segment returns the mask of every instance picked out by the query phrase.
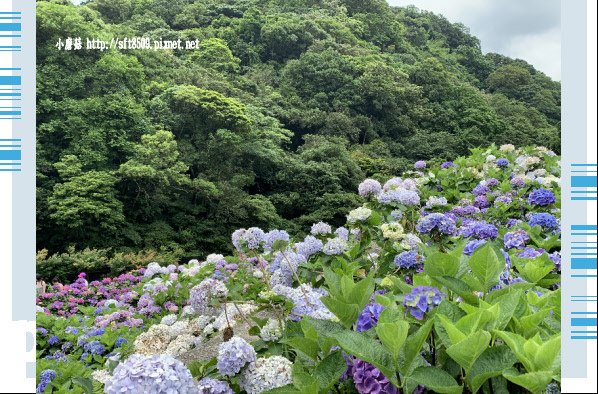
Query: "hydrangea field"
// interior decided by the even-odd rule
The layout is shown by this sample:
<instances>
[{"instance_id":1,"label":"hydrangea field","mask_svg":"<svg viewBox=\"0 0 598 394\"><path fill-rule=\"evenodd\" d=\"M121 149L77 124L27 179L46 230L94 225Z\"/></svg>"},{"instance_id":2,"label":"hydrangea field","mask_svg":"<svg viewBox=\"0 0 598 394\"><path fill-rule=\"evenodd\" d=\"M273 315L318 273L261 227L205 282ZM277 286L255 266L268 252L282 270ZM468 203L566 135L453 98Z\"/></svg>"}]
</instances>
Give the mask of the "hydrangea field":
<instances>
[{"instance_id":1,"label":"hydrangea field","mask_svg":"<svg viewBox=\"0 0 598 394\"><path fill-rule=\"evenodd\" d=\"M154 264L117 277L93 281L82 272L77 280L61 289L51 289L37 299L37 393L265 393L484 393L560 393L560 157L545 148L504 146L472 150L471 155L451 162L417 161L412 170L391 179L366 179L357 187L364 204L350 211L342 228L322 222L313 224L307 237L293 240L285 230L252 228L235 230L230 238L237 252L232 257L215 254L182 265Z\"/></svg>"}]
</instances>

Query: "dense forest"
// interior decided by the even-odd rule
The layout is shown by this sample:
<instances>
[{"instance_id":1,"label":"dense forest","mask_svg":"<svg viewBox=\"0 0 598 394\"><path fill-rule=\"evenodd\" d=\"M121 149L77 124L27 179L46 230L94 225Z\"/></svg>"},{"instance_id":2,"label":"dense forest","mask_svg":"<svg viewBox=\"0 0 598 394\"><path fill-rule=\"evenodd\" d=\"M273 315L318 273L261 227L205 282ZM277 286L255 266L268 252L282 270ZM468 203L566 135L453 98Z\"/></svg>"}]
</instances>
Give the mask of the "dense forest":
<instances>
[{"instance_id":1,"label":"dense forest","mask_svg":"<svg viewBox=\"0 0 598 394\"><path fill-rule=\"evenodd\" d=\"M381 0L90 0L76 7L68 0L37 1L37 243L51 253L84 248L111 248L115 251L174 250L196 257L230 248L230 233L239 227L286 228L300 234L318 220L341 224L348 209L360 204L355 187L366 177L385 179L412 166L414 160L433 157L440 162L466 153L472 148L493 144L544 145L558 152L560 141L560 85L525 62L496 54L482 54L480 43L464 25L451 23L441 16L412 7L396 8ZM55 46L59 39L131 37L142 36L155 40L200 40L198 50L62 51Z\"/></svg>"}]
</instances>

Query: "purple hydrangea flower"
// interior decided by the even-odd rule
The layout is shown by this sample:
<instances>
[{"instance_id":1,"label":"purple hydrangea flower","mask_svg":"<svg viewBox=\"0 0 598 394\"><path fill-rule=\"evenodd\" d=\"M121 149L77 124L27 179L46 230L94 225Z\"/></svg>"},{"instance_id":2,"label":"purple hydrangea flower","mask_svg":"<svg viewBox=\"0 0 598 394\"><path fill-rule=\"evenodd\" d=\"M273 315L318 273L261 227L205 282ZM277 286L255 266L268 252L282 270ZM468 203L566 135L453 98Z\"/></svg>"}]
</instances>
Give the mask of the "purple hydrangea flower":
<instances>
[{"instance_id":1,"label":"purple hydrangea flower","mask_svg":"<svg viewBox=\"0 0 598 394\"><path fill-rule=\"evenodd\" d=\"M457 230L455 222L453 219L446 215L441 213L433 213L426 216L420 218L416 226L416 230L421 233L426 234L436 230L443 234L450 235L455 234Z\"/></svg>"},{"instance_id":2,"label":"purple hydrangea flower","mask_svg":"<svg viewBox=\"0 0 598 394\"><path fill-rule=\"evenodd\" d=\"M146 356L138 354L133 354L123 362L119 363L115 369L112 378L105 384L105 393L110 394L133 393L145 393L149 394L168 393L193 394L197 393L197 388L191 374L185 365L180 361L168 355L156 355Z\"/></svg>"},{"instance_id":3,"label":"purple hydrangea flower","mask_svg":"<svg viewBox=\"0 0 598 394\"><path fill-rule=\"evenodd\" d=\"M340 238L345 239L343 240L348 241L349 237L349 230L345 227L340 227L335 230L335 234Z\"/></svg>"},{"instance_id":4,"label":"purple hydrangea flower","mask_svg":"<svg viewBox=\"0 0 598 394\"><path fill-rule=\"evenodd\" d=\"M427 286L419 286L412 289L411 293L405 295L403 305L406 307L410 314L418 320L422 320L426 312L431 311L436 306L440 304L445 295L436 288Z\"/></svg>"},{"instance_id":5,"label":"purple hydrangea flower","mask_svg":"<svg viewBox=\"0 0 598 394\"><path fill-rule=\"evenodd\" d=\"M515 187L520 188L525 187L526 183L525 179L521 177L513 177L510 182L513 187Z\"/></svg>"},{"instance_id":6,"label":"purple hydrangea flower","mask_svg":"<svg viewBox=\"0 0 598 394\"><path fill-rule=\"evenodd\" d=\"M122 337L119 337L115 342L114 347L118 348L119 347L126 343L128 343L128 340Z\"/></svg>"},{"instance_id":7,"label":"purple hydrangea flower","mask_svg":"<svg viewBox=\"0 0 598 394\"><path fill-rule=\"evenodd\" d=\"M466 245L464 249L463 253L468 256L471 256L475 250L486 243L486 240L482 239L481 240L475 239L471 239Z\"/></svg>"},{"instance_id":8,"label":"purple hydrangea flower","mask_svg":"<svg viewBox=\"0 0 598 394\"><path fill-rule=\"evenodd\" d=\"M554 262L555 266L555 271L559 272L561 269L561 254L558 252L554 252L548 255L550 259Z\"/></svg>"},{"instance_id":9,"label":"purple hydrangea flower","mask_svg":"<svg viewBox=\"0 0 598 394\"><path fill-rule=\"evenodd\" d=\"M416 191L400 187L398 188L385 191L378 195L378 201L382 204L389 205L387 204L398 203L407 206L412 206L420 204L420 198Z\"/></svg>"},{"instance_id":10,"label":"purple hydrangea flower","mask_svg":"<svg viewBox=\"0 0 598 394\"><path fill-rule=\"evenodd\" d=\"M203 378L198 382L198 386L199 394L232 394L234 393L229 386L227 382L222 381L210 378Z\"/></svg>"},{"instance_id":11,"label":"purple hydrangea flower","mask_svg":"<svg viewBox=\"0 0 598 394\"><path fill-rule=\"evenodd\" d=\"M84 346L84 350L89 353L93 355L100 355L104 353L105 352L105 348L103 344L102 344L98 341L93 341L86 343Z\"/></svg>"},{"instance_id":12,"label":"purple hydrangea flower","mask_svg":"<svg viewBox=\"0 0 598 394\"><path fill-rule=\"evenodd\" d=\"M377 196L381 192L382 188L381 183L373 179L365 179L358 187L358 192L360 196L364 197L373 196Z\"/></svg>"},{"instance_id":13,"label":"purple hydrangea flower","mask_svg":"<svg viewBox=\"0 0 598 394\"><path fill-rule=\"evenodd\" d=\"M60 340L59 337L54 335L55 336L51 336L48 341L48 344L52 346L58 343L59 343Z\"/></svg>"},{"instance_id":14,"label":"purple hydrangea flower","mask_svg":"<svg viewBox=\"0 0 598 394\"><path fill-rule=\"evenodd\" d=\"M362 331L366 331L376 326L380 315L384 309L384 307L376 302L373 302L366 305L360 314L357 321L356 326L356 331L360 332Z\"/></svg>"},{"instance_id":15,"label":"purple hydrangea flower","mask_svg":"<svg viewBox=\"0 0 598 394\"><path fill-rule=\"evenodd\" d=\"M512 199L508 196L505 195L501 196L500 196L495 199L495 205L499 203L502 204L510 204L512 203Z\"/></svg>"},{"instance_id":16,"label":"purple hydrangea flower","mask_svg":"<svg viewBox=\"0 0 598 394\"><path fill-rule=\"evenodd\" d=\"M524 230L519 229L512 232L509 232L504 235L504 244L507 250L514 248L523 248L526 243L530 239L528 235Z\"/></svg>"},{"instance_id":17,"label":"purple hydrangea flower","mask_svg":"<svg viewBox=\"0 0 598 394\"><path fill-rule=\"evenodd\" d=\"M480 195L476 197L474 201L474 206L475 206L481 209L487 208L491 206L491 203L490 203L485 195Z\"/></svg>"},{"instance_id":18,"label":"purple hydrangea flower","mask_svg":"<svg viewBox=\"0 0 598 394\"><path fill-rule=\"evenodd\" d=\"M489 187L484 184L479 183L472 191L472 193L477 196L484 195L490 192L490 191Z\"/></svg>"},{"instance_id":19,"label":"purple hydrangea flower","mask_svg":"<svg viewBox=\"0 0 598 394\"><path fill-rule=\"evenodd\" d=\"M547 206L556 203L556 198L553 192L547 189L541 188L533 191L529 196L528 201L530 205L543 206Z\"/></svg>"},{"instance_id":20,"label":"purple hydrangea flower","mask_svg":"<svg viewBox=\"0 0 598 394\"><path fill-rule=\"evenodd\" d=\"M498 235L498 230L495 226L484 221L470 221L460 228L460 234L465 237L473 237L479 239L495 239Z\"/></svg>"},{"instance_id":21,"label":"purple hydrangea flower","mask_svg":"<svg viewBox=\"0 0 598 394\"><path fill-rule=\"evenodd\" d=\"M219 280L210 278L206 278L201 282L190 290L189 301L195 312L200 314L211 311L209 304L212 298L213 299L225 298L228 294L228 290L223 282Z\"/></svg>"},{"instance_id":22,"label":"purple hydrangea flower","mask_svg":"<svg viewBox=\"0 0 598 394\"><path fill-rule=\"evenodd\" d=\"M357 390L360 394L398 394L399 390L383 375L379 369L368 363L359 359L355 359L353 362L352 371L354 384Z\"/></svg>"},{"instance_id":23,"label":"purple hydrangea flower","mask_svg":"<svg viewBox=\"0 0 598 394\"><path fill-rule=\"evenodd\" d=\"M41 336L45 336L49 333L48 332L45 328L41 327L37 327L36 332L40 334Z\"/></svg>"},{"instance_id":24,"label":"purple hydrangea flower","mask_svg":"<svg viewBox=\"0 0 598 394\"><path fill-rule=\"evenodd\" d=\"M523 251L519 252L517 256L523 258L530 259L534 259L543 254L545 250L541 249L537 249L539 250L533 249L535 248L526 247Z\"/></svg>"},{"instance_id":25,"label":"purple hydrangea flower","mask_svg":"<svg viewBox=\"0 0 598 394\"><path fill-rule=\"evenodd\" d=\"M426 162L422 160L418 160L420 161L415 162L414 167L415 169L420 170L426 168Z\"/></svg>"},{"instance_id":26,"label":"purple hydrangea flower","mask_svg":"<svg viewBox=\"0 0 598 394\"><path fill-rule=\"evenodd\" d=\"M246 364L254 362L256 359L256 353L252 346L243 339L243 338L235 336L228 341L220 344L219 347L217 359L217 367L220 374L227 376L233 376L240 372L240 371Z\"/></svg>"},{"instance_id":27,"label":"purple hydrangea flower","mask_svg":"<svg viewBox=\"0 0 598 394\"><path fill-rule=\"evenodd\" d=\"M424 257L419 255L416 251L410 250L412 251L405 251L395 256L394 262L397 267L404 268L412 268L417 266L424 261Z\"/></svg>"},{"instance_id":28,"label":"purple hydrangea flower","mask_svg":"<svg viewBox=\"0 0 598 394\"><path fill-rule=\"evenodd\" d=\"M499 167L503 168L508 167L510 163L509 162L506 158L500 158L496 161L496 165Z\"/></svg>"},{"instance_id":29,"label":"purple hydrangea flower","mask_svg":"<svg viewBox=\"0 0 598 394\"><path fill-rule=\"evenodd\" d=\"M440 167L443 169L449 169L447 168L458 167L452 162L449 161L442 163Z\"/></svg>"},{"instance_id":30,"label":"purple hydrangea flower","mask_svg":"<svg viewBox=\"0 0 598 394\"><path fill-rule=\"evenodd\" d=\"M533 227L537 225L542 227L544 229L553 229L559 227L558 221L556 217L548 213L535 213L531 215L528 224Z\"/></svg>"},{"instance_id":31,"label":"purple hydrangea flower","mask_svg":"<svg viewBox=\"0 0 598 394\"><path fill-rule=\"evenodd\" d=\"M322 235L331 234L332 232L332 227L327 223L323 222L319 222L314 224L313 224L311 228L311 234L314 235Z\"/></svg>"}]
</instances>

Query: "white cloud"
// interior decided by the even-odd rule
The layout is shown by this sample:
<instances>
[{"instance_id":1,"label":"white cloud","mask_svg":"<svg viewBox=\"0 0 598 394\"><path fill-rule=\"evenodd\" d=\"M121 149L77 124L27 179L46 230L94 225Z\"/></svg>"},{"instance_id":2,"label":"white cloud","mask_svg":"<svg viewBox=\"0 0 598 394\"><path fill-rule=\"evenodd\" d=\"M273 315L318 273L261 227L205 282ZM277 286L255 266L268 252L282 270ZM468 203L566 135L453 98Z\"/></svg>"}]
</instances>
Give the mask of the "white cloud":
<instances>
[{"instance_id":1,"label":"white cloud","mask_svg":"<svg viewBox=\"0 0 598 394\"><path fill-rule=\"evenodd\" d=\"M388 0L389 4L395 6L414 5L419 8L441 14L452 22L460 22L469 27L472 34L479 38L484 52L495 52L508 56L525 60L554 79L560 80L561 74L560 9L560 0L554 0L392 0Z\"/></svg>"}]
</instances>

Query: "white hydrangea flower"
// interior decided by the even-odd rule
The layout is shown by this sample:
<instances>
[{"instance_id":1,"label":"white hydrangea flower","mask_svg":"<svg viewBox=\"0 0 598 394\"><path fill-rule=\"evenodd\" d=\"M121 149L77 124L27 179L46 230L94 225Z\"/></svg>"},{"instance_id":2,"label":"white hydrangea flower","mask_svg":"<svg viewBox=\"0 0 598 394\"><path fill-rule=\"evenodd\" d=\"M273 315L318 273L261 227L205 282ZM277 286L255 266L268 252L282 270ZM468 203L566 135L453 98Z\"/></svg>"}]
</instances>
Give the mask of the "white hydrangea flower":
<instances>
[{"instance_id":1,"label":"white hydrangea flower","mask_svg":"<svg viewBox=\"0 0 598 394\"><path fill-rule=\"evenodd\" d=\"M279 320L270 318L264 326L260 330L260 336L264 341L268 342L275 341L281 338L284 328L284 322Z\"/></svg>"},{"instance_id":2,"label":"white hydrangea flower","mask_svg":"<svg viewBox=\"0 0 598 394\"><path fill-rule=\"evenodd\" d=\"M212 316L201 315L200 316L190 321L188 326L187 329L190 334L195 335L201 335L201 334L206 326L212 321Z\"/></svg>"},{"instance_id":3,"label":"white hydrangea flower","mask_svg":"<svg viewBox=\"0 0 598 394\"><path fill-rule=\"evenodd\" d=\"M106 370L103 369L99 370L94 370L92 373L92 378L97 381L103 384L106 384L112 377L112 375Z\"/></svg>"},{"instance_id":4,"label":"white hydrangea flower","mask_svg":"<svg viewBox=\"0 0 598 394\"><path fill-rule=\"evenodd\" d=\"M512 144L505 144L500 146L499 150L505 152L511 152L515 150L515 146Z\"/></svg>"},{"instance_id":5,"label":"white hydrangea flower","mask_svg":"<svg viewBox=\"0 0 598 394\"><path fill-rule=\"evenodd\" d=\"M176 322L177 320L177 316L173 314L169 314L169 315L164 316L161 320L160 324L164 324L165 325L170 326Z\"/></svg>"},{"instance_id":6,"label":"white hydrangea flower","mask_svg":"<svg viewBox=\"0 0 598 394\"><path fill-rule=\"evenodd\" d=\"M268 358L258 358L255 362L250 364L241 374L239 380L239 386L249 394L255 394L287 385L292 383L292 362L285 358L280 356L272 356Z\"/></svg>"},{"instance_id":7,"label":"white hydrangea flower","mask_svg":"<svg viewBox=\"0 0 598 394\"><path fill-rule=\"evenodd\" d=\"M182 312L182 316L192 316L197 314L191 305L187 305L183 307Z\"/></svg>"},{"instance_id":8,"label":"white hydrangea flower","mask_svg":"<svg viewBox=\"0 0 598 394\"><path fill-rule=\"evenodd\" d=\"M372 214L372 210L368 208L364 207L359 207L349 212L347 216L347 222L351 224L358 222L362 222L367 220L371 215Z\"/></svg>"},{"instance_id":9,"label":"white hydrangea flower","mask_svg":"<svg viewBox=\"0 0 598 394\"><path fill-rule=\"evenodd\" d=\"M488 155L486 158L486 162L494 162L496 160L496 156L492 155Z\"/></svg>"},{"instance_id":10,"label":"white hydrangea flower","mask_svg":"<svg viewBox=\"0 0 598 394\"><path fill-rule=\"evenodd\" d=\"M393 223L388 223L382 224L380 228L381 228L384 237L388 239L397 240L402 238L404 234L404 229L402 225L400 223L396 222L391 222Z\"/></svg>"},{"instance_id":11,"label":"white hydrangea flower","mask_svg":"<svg viewBox=\"0 0 598 394\"><path fill-rule=\"evenodd\" d=\"M163 354L171 340L170 327L164 324L158 324L150 327L148 331L140 334L135 340L134 344L135 352L144 355Z\"/></svg>"},{"instance_id":12,"label":"white hydrangea flower","mask_svg":"<svg viewBox=\"0 0 598 394\"><path fill-rule=\"evenodd\" d=\"M173 339L184 333L188 330L189 322L190 321L184 320L180 320L182 321L177 321L170 326L169 327L169 332L171 339Z\"/></svg>"},{"instance_id":13,"label":"white hydrangea flower","mask_svg":"<svg viewBox=\"0 0 598 394\"><path fill-rule=\"evenodd\" d=\"M221 260L224 260L224 256L221 254L211 254L206 257L206 263L214 263Z\"/></svg>"},{"instance_id":14,"label":"white hydrangea flower","mask_svg":"<svg viewBox=\"0 0 598 394\"><path fill-rule=\"evenodd\" d=\"M177 357L187 352L194 347L194 343L195 337L189 334L180 335L168 345L167 349L165 350L165 354L172 355L173 357Z\"/></svg>"}]
</instances>

